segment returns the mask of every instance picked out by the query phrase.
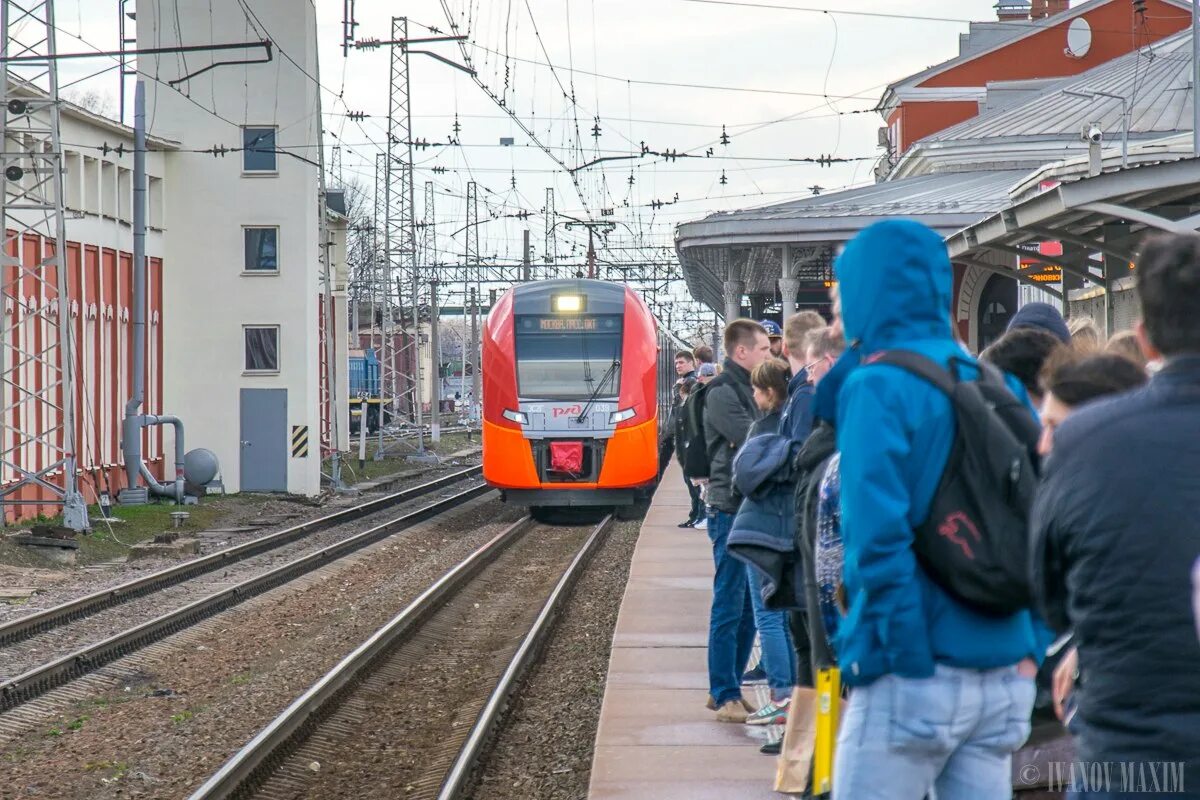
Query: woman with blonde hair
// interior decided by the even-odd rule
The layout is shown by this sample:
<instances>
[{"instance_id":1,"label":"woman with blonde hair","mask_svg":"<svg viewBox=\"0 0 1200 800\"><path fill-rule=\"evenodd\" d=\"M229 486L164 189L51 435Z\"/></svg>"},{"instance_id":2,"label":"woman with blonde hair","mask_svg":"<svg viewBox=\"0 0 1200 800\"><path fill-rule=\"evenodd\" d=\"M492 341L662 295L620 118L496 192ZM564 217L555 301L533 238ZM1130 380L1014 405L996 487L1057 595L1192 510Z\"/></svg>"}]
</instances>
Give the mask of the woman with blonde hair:
<instances>
[{"instance_id":1,"label":"woman with blonde hair","mask_svg":"<svg viewBox=\"0 0 1200 800\"><path fill-rule=\"evenodd\" d=\"M1068 321L1068 329L1071 337L1070 346L1075 353L1080 356L1087 356L1101 352L1104 346L1103 338L1095 321L1089 316L1071 317Z\"/></svg>"}]
</instances>

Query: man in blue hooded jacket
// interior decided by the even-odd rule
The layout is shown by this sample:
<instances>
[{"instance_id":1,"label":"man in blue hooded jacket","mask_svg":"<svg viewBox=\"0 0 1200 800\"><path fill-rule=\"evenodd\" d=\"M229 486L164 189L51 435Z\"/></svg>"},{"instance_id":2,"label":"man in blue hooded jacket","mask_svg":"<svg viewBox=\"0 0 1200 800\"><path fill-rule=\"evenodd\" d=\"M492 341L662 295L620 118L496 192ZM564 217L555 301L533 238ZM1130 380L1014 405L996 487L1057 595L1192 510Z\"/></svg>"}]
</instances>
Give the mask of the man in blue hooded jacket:
<instances>
[{"instance_id":1,"label":"man in blue hooded jacket","mask_svg":"<svg viewBox=\"0 0 1200 800\"><path fill-rule=\"evenodd\" d=\"M839 734L833 786L835 800L921 800L933 791L939 800L1008 800L1011 796L1011 755L1029 735L1039 634L1029 611L1002 618L984 616L966 607L933 582L918 564L912 548L914 528L925 520L950 453L956 423L949 398L929 383L895 366L865 363L872 353L890 349L913 351L944 364L951 356L971 360L953 336L950 317L952 269L940 236L912 220L890 220L870 226L849 243L835 265L848 352L837 366L836 427L840 461L842 531L845 549L844 580L847 608L835 640L842 679L852 689Z\"/></svg>"}]
</instances>

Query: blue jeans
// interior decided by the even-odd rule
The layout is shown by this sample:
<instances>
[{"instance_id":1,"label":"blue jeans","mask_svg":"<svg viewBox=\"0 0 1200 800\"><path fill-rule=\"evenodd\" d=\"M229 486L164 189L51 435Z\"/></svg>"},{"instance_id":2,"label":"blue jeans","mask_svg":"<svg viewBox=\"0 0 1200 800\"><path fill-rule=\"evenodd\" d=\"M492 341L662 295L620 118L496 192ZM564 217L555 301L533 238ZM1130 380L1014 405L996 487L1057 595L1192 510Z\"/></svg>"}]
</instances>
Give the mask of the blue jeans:
<instances>
[{"instance_id":1,"label":"blue jeans","mask_svg":"<svg viewBox=\"0 0 1200 800\"><path fill-rule=\"evenodd\" d=\"M762 596L763 579L760 573L750 565L746 565L747 576L755 623L761 644L762 658L772 699L777 702L790 697L796 684L796 651L791 638L786 611L775 611L766 609Z\"/></svg>"},{"instance_id":2,"label":"blue jeans","mask_svg":"<svg viewBox=\"0 0 1200 800\"><path fill-rule=\"evenodd\" d=\"M751 652L755 635L754 618L748 589L745 565L728 554L726 544L732 525L734 515L709 508L707 534L712 544L715 571L707 652L710 692L718 708L731 700L742 700L740 682Z\"/></svg>"},{"instance_id":3,"label":"blue jeans","mask_svg":"<svg viewBox=\"0 0 1200 800\"><path fill-rule=\"evenodd\" d=\"M1035 692L1034 679L1019 676L1015 666L988 670L971 670L938 665L933 678L908 679L889 674L870 684L852 689L838 736L833 785L833 800L921 800L933 791L937 800L1011 800L1011 754L1027 740Z\"/></svg>"}]
</instances>

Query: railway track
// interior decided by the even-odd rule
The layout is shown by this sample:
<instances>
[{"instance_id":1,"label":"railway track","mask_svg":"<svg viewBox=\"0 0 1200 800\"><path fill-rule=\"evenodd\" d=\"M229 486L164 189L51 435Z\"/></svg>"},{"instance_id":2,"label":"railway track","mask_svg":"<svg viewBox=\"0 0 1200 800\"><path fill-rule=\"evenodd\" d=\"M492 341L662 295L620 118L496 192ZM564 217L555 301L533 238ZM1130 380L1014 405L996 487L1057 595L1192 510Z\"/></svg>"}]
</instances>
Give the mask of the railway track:
<instances>
[{"instance_id":1,"label":"railway track","mask_svg":"<svg viewBox=\"0 0 1200 800\"><path fill-rule=\"evenodd\" d=\"M414 525L461 506L465 502L491 491L487 486L479 483L357 532L341 531L344 526L394 510L395 506L447 488L478 473L475 467L204 557L9 623L8 646L0 650L0 664L24 664L13 676L0 682L0 724L7 712L77 678L273 588L286 583ZM74 630L76 625L102 632L98 634ZM48 650L60 653L46 660L43 654ZM162 606L174 604L164 614Z\"/></svg>"},{"instance_id":2,"label":"railway track","mask_svg":"<svg viewBox=\"0 0 1200 800\"><path fill-rule=\"evenodd\" d=\"M522 675L546 639L559 609L613 521L609 516L593 528L550 528L526 518L508 528L450 570L306 691L229 760L191 796L191 800L227 798L362 797L373 792L441 800L459 797Z\"/></svg>"}]
</instances>

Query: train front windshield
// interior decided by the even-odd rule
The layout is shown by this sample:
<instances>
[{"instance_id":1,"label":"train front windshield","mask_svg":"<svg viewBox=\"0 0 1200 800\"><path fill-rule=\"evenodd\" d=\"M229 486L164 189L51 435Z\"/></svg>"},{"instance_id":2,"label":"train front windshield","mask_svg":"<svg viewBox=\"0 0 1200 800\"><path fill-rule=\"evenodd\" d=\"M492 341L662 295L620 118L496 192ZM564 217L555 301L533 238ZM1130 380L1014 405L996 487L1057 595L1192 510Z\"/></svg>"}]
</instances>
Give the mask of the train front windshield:
<instances>
[{"instance_id":1,"label":"train front windshield","mask_svg":"<svg viewBox=\"0 0 1200 800\"><path fill-rule=\"evenodd\" d=\"M518 391L522 398L556 400L588 399L595 393L599 397L610 397L619 394L623 315L559 316L539 316L523 315L516 317L515 336Z\"/></svg>"}]
</instances>

